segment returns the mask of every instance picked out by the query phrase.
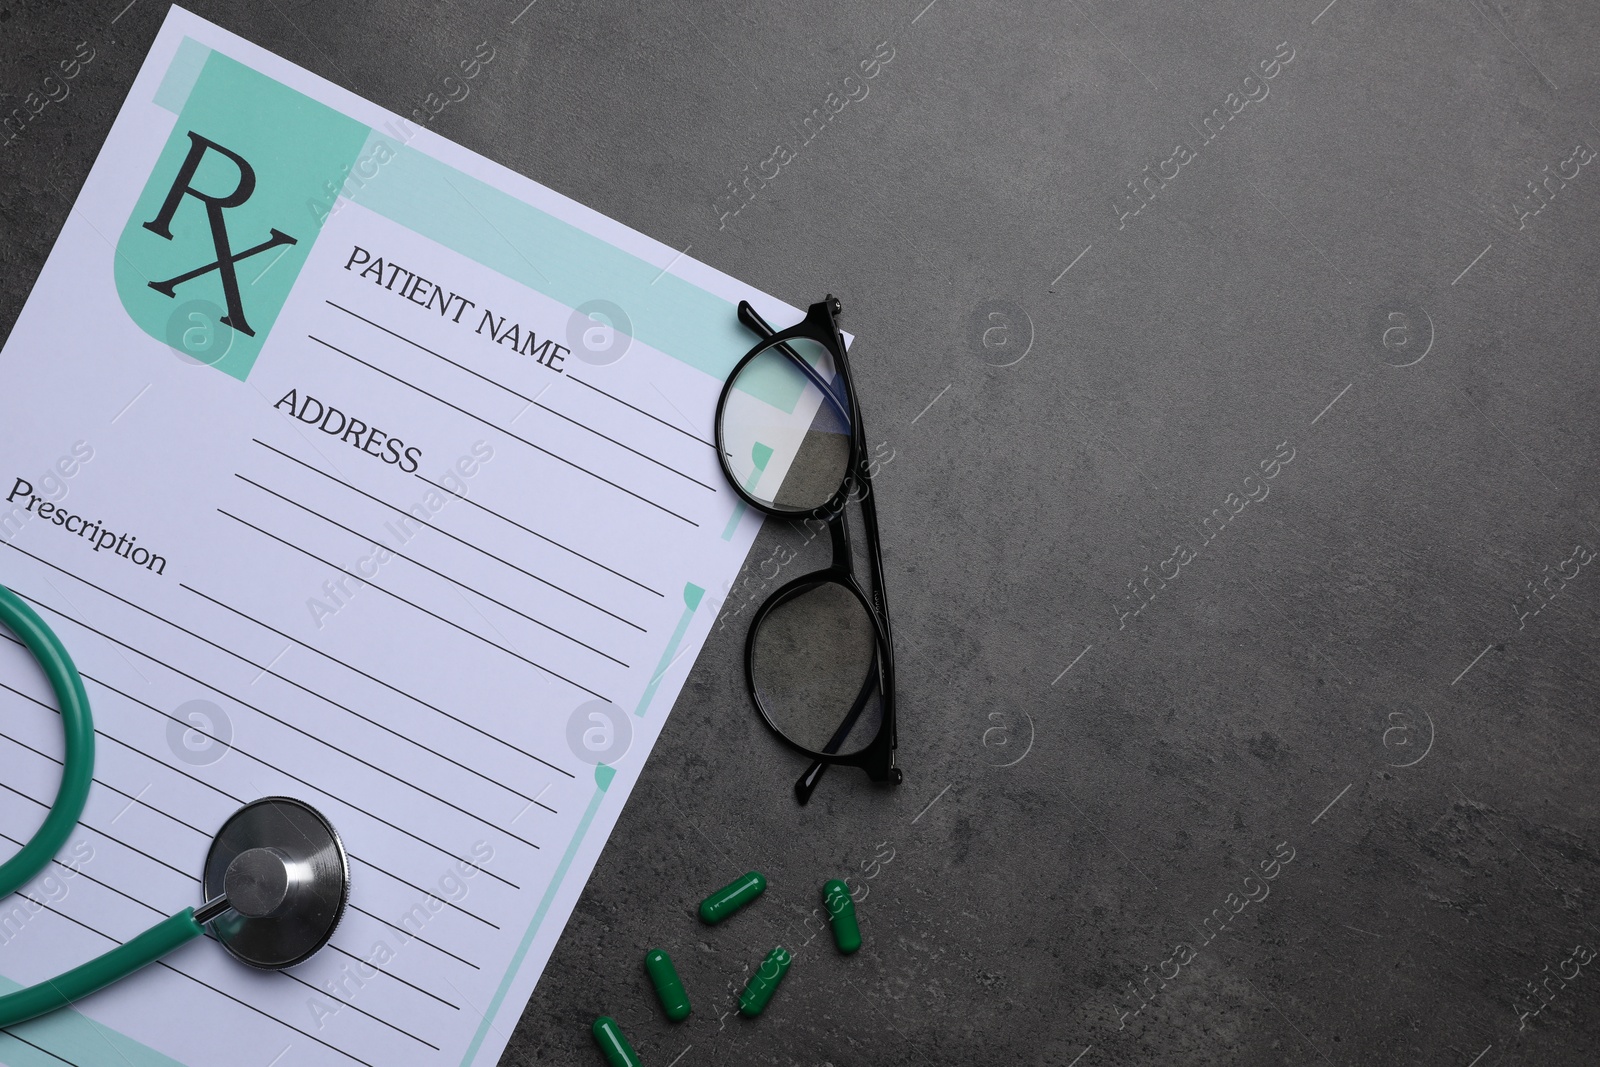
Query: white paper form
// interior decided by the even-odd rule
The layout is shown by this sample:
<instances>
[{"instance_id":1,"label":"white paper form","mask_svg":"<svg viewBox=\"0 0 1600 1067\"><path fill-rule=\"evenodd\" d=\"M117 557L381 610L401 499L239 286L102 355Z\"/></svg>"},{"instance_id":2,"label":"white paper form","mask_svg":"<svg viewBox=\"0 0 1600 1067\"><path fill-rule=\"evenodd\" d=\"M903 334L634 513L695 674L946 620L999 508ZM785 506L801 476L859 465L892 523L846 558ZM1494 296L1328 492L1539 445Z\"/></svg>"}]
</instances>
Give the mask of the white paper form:
<instances>
[{"instance_id":1,"label":"white paper form","mask_svg":"<svg viewBox=\"0 0 1600 1067\"><path fill-rule=\"evenodd\" d=\"M0 906L0 991L51 977L201 899L197 880L213 832L242 803L271 794L303 798L340 830L354 873L349 910L327 949L287 973L252 972L207 939L62 1013L0 1033L0 1060L12 1064L463 1064L496 1063L760 525L726 486L710 442L721 381L751 341L733 315L742 297L777 324L797 321L799 312L379 109L179 9L172 10L0 358L0 581L28 599L61 636L85 677L98 728L96 780L79 830L52 870ZM47 683L13 639L0 637L0 848L14 848L36 829L59 780L60 724ZM817 396L766 397L802 425ZM772 441L779 477L794 442Z\"/></svg>"}]
</instances>

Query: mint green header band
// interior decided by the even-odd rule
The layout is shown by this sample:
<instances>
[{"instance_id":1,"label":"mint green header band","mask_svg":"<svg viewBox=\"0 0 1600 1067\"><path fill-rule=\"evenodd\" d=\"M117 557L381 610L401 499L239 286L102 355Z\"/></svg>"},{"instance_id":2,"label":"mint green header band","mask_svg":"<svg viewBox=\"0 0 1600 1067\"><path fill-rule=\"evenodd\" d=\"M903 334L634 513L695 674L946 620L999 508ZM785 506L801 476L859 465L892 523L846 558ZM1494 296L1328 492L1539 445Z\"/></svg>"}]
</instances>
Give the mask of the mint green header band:
<instances>
[{"instance_id":1,"label":"mint green header band","mask_svg":"<svg viewBox=\"0 0 1600 1067\"><path fill-rule=\"evenodd\" d=\"M197 299L220 306L222 294L215 273L179 285L175 300L148 286L204 263L212 237L200 203L185 199L177 217L184 225L172 241L149 232L144 224L156 216L191 145L191 131L248 159L257 172L255 190L247 202L224 212L236 251L260 240L273 226L296 238L293 245L239 265L252 336L230 334L226 351L213 366L244 380L318 236L343 197L571 309L601 299L622 308L630 336L723 382L754 341L737 321L733 303L408 145L420 128L405 120L391 121L379 132L187 37L183 39L153 99L179 118L119 242L115 279L129 314L149 335L171 343L180 306ZM740 386L782 410L793 411L805 384L800 375L754 374ZM195 182L200 189L222 193L238 183L237 169L214 152ZM493 309L515 321L518 308ZM544 328L560 338L564 323Z\"/></svg>"}]
</instances>

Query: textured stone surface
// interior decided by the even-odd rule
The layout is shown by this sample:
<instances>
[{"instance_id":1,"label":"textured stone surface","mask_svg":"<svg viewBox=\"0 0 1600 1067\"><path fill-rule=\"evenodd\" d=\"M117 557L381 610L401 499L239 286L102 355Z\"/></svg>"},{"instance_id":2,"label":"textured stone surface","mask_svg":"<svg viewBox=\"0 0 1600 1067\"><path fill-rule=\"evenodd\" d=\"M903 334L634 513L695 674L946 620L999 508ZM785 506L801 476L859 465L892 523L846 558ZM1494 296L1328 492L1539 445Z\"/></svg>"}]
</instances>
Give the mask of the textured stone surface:
<instances>
[{"instance_id":1,"label":"textured stone surface","mask_svg":"<svg viewBox=\"0 0 1600 1067\"><path fill-rule=\"evenodd\" d=\"M601 1011L617 1017L648 1064L1370 1064L1593 1064L1600 1055L1600 974L1581 973L1521 1029L1516 1006L1581 943L1597 947L1595 652L1600 575L1587 569L1519 628L1517 598L1599 536L1594 339L1600 175L1589 165L1519 230L1510 205L1580 140L1596 147L1598 11L1576 0L1130 2L801 4L585 3L461 2L195 4L201 14L395 110L408 113L481 40L502 56L435 123L439 132L795 304L841 296L871 437L894 454L878 483L901 674L903 787L888 793L836 772L804 811L787 792L799 766L767 738L745 702L741 616L712 637L516 1034L506 1064L597 1064L586 1026ZM0 157L0 328L9 330L165 11L159 2L0 3L0 110L7 110L86 39L98 58ZM859 909L867 947L847 960L804 930L824 879L848 873L871 888ZM774 1005L756 1022L726 1017L744 972L780 941L798 954ZM765 898L713 932L691 918L702 893L753 867L772 880ZM697 1010L676 1028L655 1007L639 960L650 945L673 953ZM894 57L814 140L797 148L797 126L884 40ZM1199 124L1287 41L1295 57L1207 144ZM721 229L726 183L756 172L781 142L797 156ZM1147 167L1175 175L1119 230L1116 202ZM1232 494L1259 496L1208 542L1200 524ZM1126 582L1181 568L1141 614ZM775 544L794 533L769 525L750 560L751 588ZM1294 861L1247 883L1282 842ZM1260 480L1282 441L1294 460Z\"/></svg>"}]
</instances>

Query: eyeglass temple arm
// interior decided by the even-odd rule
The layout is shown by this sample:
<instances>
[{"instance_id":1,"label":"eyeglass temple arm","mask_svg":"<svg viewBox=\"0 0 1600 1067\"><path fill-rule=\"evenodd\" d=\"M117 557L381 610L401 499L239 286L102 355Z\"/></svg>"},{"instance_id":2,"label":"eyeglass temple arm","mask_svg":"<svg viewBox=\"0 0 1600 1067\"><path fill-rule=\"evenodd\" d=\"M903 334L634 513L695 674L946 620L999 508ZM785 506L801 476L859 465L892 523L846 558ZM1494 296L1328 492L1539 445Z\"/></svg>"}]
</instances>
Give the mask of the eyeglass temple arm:
<instances>
[{"instance_id":1,"label":"eyeglass temple arm","mask_svg":"<svg viewBox=\"0 0 1600 1067\"><path fill-rule=\"evenodd\" d=\"M879 658L875 651L872 665L850 710L822 751L831 754L836 753L842 746L869 702L873 693L880 686ZM813 762L803 775L795 783L794 789L798 802L802 805L807 804L829 764L819 760Z\"/></svg>"}]
</instances>

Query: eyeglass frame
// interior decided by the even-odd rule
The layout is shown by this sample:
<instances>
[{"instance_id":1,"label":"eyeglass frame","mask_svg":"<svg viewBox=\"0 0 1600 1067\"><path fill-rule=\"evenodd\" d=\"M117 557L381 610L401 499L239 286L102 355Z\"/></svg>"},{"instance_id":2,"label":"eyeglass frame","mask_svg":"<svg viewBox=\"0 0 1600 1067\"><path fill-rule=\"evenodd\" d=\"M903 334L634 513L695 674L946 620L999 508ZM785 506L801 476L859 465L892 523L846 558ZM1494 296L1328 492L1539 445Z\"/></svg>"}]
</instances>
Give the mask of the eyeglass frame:
<instances>
[{"instance_id":1,"label":"eyeglass frame","mask_svg":"<svg viewBox=\"0 0 1600 1067\"><path fill-rule=\"evenodd\" d=\"M714 429L716 453L729 483L746 504L763 513L793 520L825 521L830 533L832 557L829 565L786 582L763 602L751 620L744 651L748 692L764 724L787 747L811 758L812 764L793 786L799 804L806 805L828 765L859 766L874 781L900 784L904 775L893 763L897 740L893 637L884 585L880 537L863 421L844 343L837 322L843 306L832 294L810 306L802 321L780 332L772 328L746 300L738 305L739 321L761 339L730 371L717 402ZM842 398L850 428L849 460L839 488L823 505L808 509L790 509L758 499L744 487L730 466L723 428L725 406L742 370L754 359L777 348L838 408ZM861 689L829 743L819 752L789 738L770 714L756 685L755 640L766 617L791 599L831 583L844 587L861 605L874 625L875 655ZM845 510L858 478L863 487L858 499L862 511L866 551L873 590L869 598L857 578ZM841 756L838 751L876 691L881 694L883 716L873 740L862 749ZM821 344L832 359L843 396L785 342L802 339Z\"/></svg>"}]
</instances>

